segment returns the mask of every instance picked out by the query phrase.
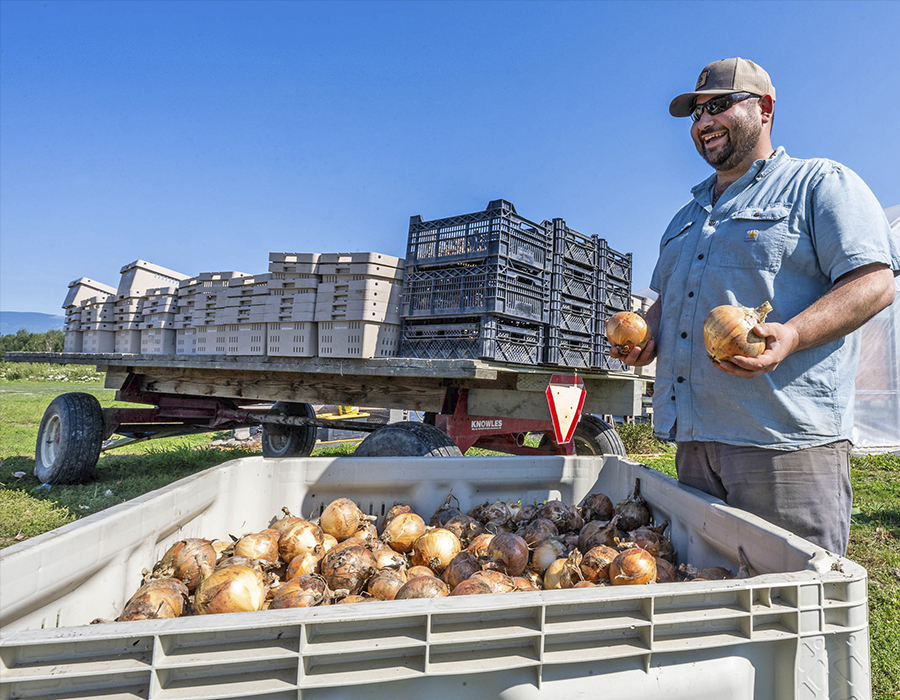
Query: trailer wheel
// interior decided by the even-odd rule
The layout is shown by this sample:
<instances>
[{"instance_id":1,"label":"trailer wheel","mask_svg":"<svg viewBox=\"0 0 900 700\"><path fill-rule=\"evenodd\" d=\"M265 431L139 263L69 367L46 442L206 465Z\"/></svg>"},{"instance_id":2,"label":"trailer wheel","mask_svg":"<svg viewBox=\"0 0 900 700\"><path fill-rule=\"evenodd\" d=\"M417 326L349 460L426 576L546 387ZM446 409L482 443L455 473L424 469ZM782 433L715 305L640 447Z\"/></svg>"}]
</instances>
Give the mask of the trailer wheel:
<instances>
[{"instance_id":1,"label":"trailer wheel","mask_svg":"<svg viewBox=\"0 0 900 700\"><path fill-rule=\"evenodd\" d=\"M261 441L264 456L270 458L299 457L307 457L311 454L316 442L318 429L311 424L297 426L263 423ZM287 416L298 416L310 418L315 418L315 411L310 404L302 403L276 402L271 410Z\"/></svg>"},{"instance_id":2,"label":"trailer wheel","mask_svg":"<svg viewBox=\"0 0 900 700\"><path fill-rule=\"evenodd\" d=\"M597 456L605 454L611 454L623 456L627 456L626 450L621 438L612 425L590 414L583 414L574 432L573 439L575 445L576 455ZM546 435L541 439L541 446L545 446L552 440Z\"/></svg>"},{"instance_id":3,"label":"trailer wheel","mask_svg":"<svg viewBox=\"0 0 900 700\"><path fill-rule=\"evenodd\" d=\"M36 446L34 475L44 484L74 484L84 481L92 472L99 458L103 436L103 414L98 400L91 393L65 393L55 398L46 409L39 428Z\"/></svg>"},{"instance_id":4,"label":"trailer wheel","mask_svg":"<svg viewBox=\"0 0 900 700\"><path fill-rule=\"evenodd\" d=\"M363 440L354 452L354 456L371 457L410 456L422 456L443 457L462 456L461 451L447 434L433 426L417 422L399 422L389 424L374 431Z\"/></svg>"}]
</instances>

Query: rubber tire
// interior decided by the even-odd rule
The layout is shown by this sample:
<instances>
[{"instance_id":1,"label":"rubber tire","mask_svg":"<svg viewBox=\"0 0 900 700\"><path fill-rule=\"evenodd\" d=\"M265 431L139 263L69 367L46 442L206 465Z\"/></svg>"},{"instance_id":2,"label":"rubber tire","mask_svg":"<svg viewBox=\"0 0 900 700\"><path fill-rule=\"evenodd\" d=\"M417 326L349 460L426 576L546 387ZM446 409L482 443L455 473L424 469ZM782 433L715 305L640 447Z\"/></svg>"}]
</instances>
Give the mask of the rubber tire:
<instances>
[{"instance_id":1,"label":"rubber tire","mask_svg":"<svg viewBox=\"0 0 900 700\"><path fill-rule=\"evenodd\" d=\"M78 484L89 477L98 461L103 439L103 414L99 401L92 394L73 392L57 396L46 409L39 428L35 451L35 463L34 474L43 484Z\"/></svg>"},{"instance_id":2,"label":"rubber tire","mask_svg":"<svg viewBox=\"0 0 900 700\"><path fill-rule=\"evenodd\" d=\"M590 414L582 414L573 436L577 455L592 456L599 456L605 454L612 454L622 456L627 456L626 450L621 438L612 425ZM542 447L550 441L545 434L541 441Z\"/></svg>"},{"instance_id":3,"label":"rubber tire","mask_svg":"<svg viewBox=\"0 0 900 700\"><path fill-rule=\"evenodd\" d=\"M393 457L416 456L439 457L459 457L463 455L458 447L447 434L433 426L418 422L408 421L389 424L373 432L362 441L354 452L354 456L369 457Z\"/></svg>"},{"instance_id":4,"label":"rubber tire","mask_svg":"<svg viewBox=\"0 0 900 700\"><path fill-rule=\"evenodd\" d=\"M261 436L263 455L268 458L307 457L312 453L316 443L318 428L313 425L294 426L290 425L268 424L263 423L262 427ZM276 402L271 410L290 416L315 417L315 411L310 404L302 403Z\"/></svg>"}]
</instances>

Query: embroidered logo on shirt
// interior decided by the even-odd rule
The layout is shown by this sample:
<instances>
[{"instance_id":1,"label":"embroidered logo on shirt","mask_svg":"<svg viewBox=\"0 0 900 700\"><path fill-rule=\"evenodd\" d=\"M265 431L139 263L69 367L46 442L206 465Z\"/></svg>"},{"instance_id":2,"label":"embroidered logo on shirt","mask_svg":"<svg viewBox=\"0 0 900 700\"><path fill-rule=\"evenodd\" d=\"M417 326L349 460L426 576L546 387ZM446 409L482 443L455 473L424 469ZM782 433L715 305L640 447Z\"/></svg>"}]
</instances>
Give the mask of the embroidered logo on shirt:
<instances>
[{"instance_id":1,"label":"embroidered logo on shirt","mask_svg":"<svg viewBox=\"0 0 900 700\"><path fill-rule=\"evenodd\" d=\"M745 241L751 242L755 242L758 238L760 233L758 230L751 230L746 233L745 237Z\"/></svg>"}]
</instances>

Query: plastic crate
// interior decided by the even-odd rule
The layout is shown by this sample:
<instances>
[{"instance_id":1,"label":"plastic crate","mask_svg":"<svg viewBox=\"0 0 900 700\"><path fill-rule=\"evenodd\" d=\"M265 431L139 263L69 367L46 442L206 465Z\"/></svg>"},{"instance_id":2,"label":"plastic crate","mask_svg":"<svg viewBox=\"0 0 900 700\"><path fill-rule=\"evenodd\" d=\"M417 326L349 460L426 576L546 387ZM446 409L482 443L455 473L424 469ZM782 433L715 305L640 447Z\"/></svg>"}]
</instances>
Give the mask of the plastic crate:
<instances>
[{"instance_id":1,"label":"plastic crate","mask_svg":"<svg viewBox=\"0 0 900 700\"><path fill-rule=\"evenodd\" d=\"M0 697L110 697L155 700L230 698L429 698L438 696L464 700L523 700L606 697L661 698L680 700L867 700L871 699L866 569L658 473L619 457L349 458L269 459L254 457L229 462L0 551L0 569L16 573L0 578L3 624L0 634ZM720 566L737 569L736 550L741 545L753 568L751 578L367 603L147 621L89 625L94 618L115 618L141 581L141 569L151 566L173 543L189 537L222 538L267 527L285 506L312 519L333 499L346 496L378 519L394 504L406 503L428 518L452 492L463 511L488 500L579 502L586 493L601 491L616 502L630 493L637 477L657 523L667 519L678 558L699 567Z\"/></svg>"},{"instance_id":2,"label":"plastic crate","mask_svg":"<svg viewBox=\"0 0 900 700\"><path fill-rule=\"evenodd\" d=\"M147 290L167 286L177 287L181 281L190 279L190 276L141 260L136 260L122 267L120 271L121 276L117 290L117 299L143 295Z\"/></svg>"},{"instance_id":3,"label":"plastic crate","mask_svg":"<svg viewBox=\"0 0 900 700\"><path fill-rule=\"evenodd\" d=\"M269 271L280 275L293 276L309 276L313 277L317 274L318 268L319 253L295 253L273 252L269 254Z\"/></svg>"},{"instance_id":4,"label":"plastic crate","mask_svg":"<svg viewBox=\"0 0 900 700\"><path fill-rule=\"evenodd\" d=\"M305 357L315 357L318 352L318 325L310 320L306 322L267 322L267 355L272 356Z\"/></svg>"},{"instance_id":5,"label":"plastic crate","mask_svg":"<svg viewBox=\"0 0 900 700\"><path fill-rule=\"evenodd\" d=\"M474 262L495 263L509 260L541 270L548 269L551 263L552 237L546 223L538 224L519 216L511 203L504 200L494 200L482 211L429 221L424 221L420 215L410 216L406 263L417 268Z\"/></svg>"},{"instance_id":6,"label":"plastic crate","mask_svg":"<svg viewBox=\"0 0 900 700\"><path fill-rule=\"evenodd\" d=\"M611 249L605 239L600 239L600 254L599 258L602 274L622 282L630 284L632 280L632 253L624 254Z\"/></svg>"},{"instance_id":7,"label":"plastic crate","mask_svg":"<svg viewBox=\"0 0 900 700\"><path fill-rule=\"evenodd\" d=\"M317 287L317 300L326 300L330 302L335 300L354 301L373 301L394 304L400 304L402 300L403 283L395 281L376 278L362 277L350 279L330 275L326 277L335 279L323 280Z\"/></svg>"},{"instance_id":8,"label":"plastic crate","mask_svg":"<svg viewBox=\"0 0 900 700\"><path fill-rule=\"evenodd\" d=\"M106 298L115 297L116 293L115 288L85 277L74 280L69 283L67 295L63 303L62 307L67 309L81 306L84 301L90 298L101 296Z\"/></svg>"},{"instance_id":9,"label":"plastic crate","mask_svg":"<svg viewBox=\"0 0 900 700\"><path fill-rule=\"evenodd\" d=\"M546 355L546 363L565 367L588 368L593 367L595 362L596 342L595 336L563 332L557 327L551 327L548 336L548 343Z\"/></svg>"},{"instance_id":10,"label":"plastic crate","mask_svg":"<svg viewBox=\"0 0 900 700\"><path fill-rule=\"evenodd\" d=\"M64 351L67 353L79 353L83 352L83 333L79 330L65 330L64 335Z\"/></svg>"},{"instance_id":11,"label":"plastic crate","mask_svg":"<svg viewBox=\"0 0 900 700\"><path fill-rule=\"evenodd\" d=\"M630 368L624 364L621 360L613 359L609 354L611 345L603 333L602 335L597 335L596 342L595 367L606 370L615 371L630 371L637 368Z\"/></svg>"},{"instance_id":12,"label":"plastic crate","mask_svg":"<svg viewBox=\"0 0 900 700\"><path fill-rule=\"evenodd\" d=\"M181 328L175 330L175 355L192 355L196 354L196 340L198 332L197 328Z\"/></svg>"},{"instance_id":13,"label":"plastic crate","mask_svg":"<svg viewBox=\"0 0 900 700\"><path fill-rule=\"evenodd\" d=\"M329 321L318 323L318 355L322 357L367 359L377 357L393 357L398 355L400 333L400 324L395 324L360 321Z\"/></svg>"},{"instance_id":14,"label":"plastic crate","mask_svg":"<svg viewBox=\"0 0 900 700\"><path fill-rule=\"evenodd\" d=\"M267 354L267 325L264 321L254 323L246 323L226 324L224 329L226 336L225 354L239 356L258 356Z\"/></svg>"},{"instance_id":15,"label":"plastic crate","mask_svg":"<svg viewBox=\"0 0 900 700\"><path fill-rule=\"evenodd\" d=\"M554 262L564 262L573 264L593 271L598 267L601 242L596 235L588 235L582 234L567 227L564 220L558 218L552 220Z\"/></svg>"},{"instance_id":16,"label":"plastic crate","mask_svg":"<svg viewBox=\"0 0 900 700\"><path fill-rule=\"evenodd\" d=\"M551 296L550 327L569 333L576 333L592 336L598 328L597 321L596 305L588 300L580 300L554 293Z\"/></svg>"},{"instance_id":17,"label":"plastic crate","mask_svg":"<svg viewBox=\"0 0 900 700\"><path fill-rule=\"evenodd\" d=\"M404 286L402 313L403 318L453 316L468 316L478 314L491 314L543 323L549 322L550 276L546 273L535 273L511 264L501 265L476 265L420 270L408 274Z\"/></svg>"},{"instance_id":18,"label":"plastic crate","mask_svg":"<svg viewBox=\"0 0 900 700\"><path fill-rule=\"evenodd\" d=\"M555 294L559 294L587 302L594 303L598 302L598 274L596 269L591 270L557 259L553 266L552 283L552 289Z\"/></svg>"},{"instance_id":19,"label":"plastic crate","mask_svg":"<svg viewBox=\"0 0 900 700\"><path fill-rule=\"evenodd\" d=\"M138 329L120 329L115 331L115 352L126 354L138 354L142 352L141 343L141 331Z\"/></svg>"},{"instance_id":20,"label":"plastic crate","mask_svg":"<svg viewBox=\"0 0 900 700\"><path fill-rule=\"evenodd\" d=\"M176 354L176 346L175 339L177 331L173 329L156 327L140 331L141 335L141 353L152 355L172 355Z\"/></svg>"},{"instance_id":21,"label":"plastic crate","mask_svg":"<svg viewBox=\"0 0 900 700\"><path fill-rule=\"evenodd\" d=\"M226 326L212 325L196 327L195 355L225 355L227 339L227 331Z\"/></svg>"},{"instance_id":22,"label":"plastic crate","mask_svg":"<svg viewBox=\"0 0 900 700\"><path fill-rule=\"evenodd\" d=\"M598 285L598 298L600 304L618 311L626 311L631 310L631 301L630 284L617 281L611 278L601 278Z\"/></svg>"},{"instance_id":23,"label":"plastic crate","mask_svg":"<svg viewBox=\"0 0 900 700\"><path fill-rule=\"evenodd\" d=\"M470 318L445 319L439 322L407 320L403 323L400 355L406 357L433 359L484 359L512 363L533 365L543 362L544 325L513 322L494 315Z\"/></svg>"},{"instance_id":24,"label":"plastic crate","mask_svg":"<svg viewBox=\"0 0 900 700\"><path fill-rule=\"evenodd\" d=\"M333 301L321 300L316 303L314 320L318 322L343 320L354 321L365 321L394 324L400 324L401 320L400 313L400 304L391 304L386 302L361 300L357 301Z\"/></svg>"},{"instance_id":25,"label":"plastic crate","mask_svg":"<svg viewBox=\"0 0 900 700\"><path fill-rule=\"evenodd\" d=\"M109 325L109 328L100 329L96 328L84 329L82 336L82 352L94 354L97 353L111 353L115 352L115 332L110 324L101 324L104 325Z\"/></svg>"}]
</instances>

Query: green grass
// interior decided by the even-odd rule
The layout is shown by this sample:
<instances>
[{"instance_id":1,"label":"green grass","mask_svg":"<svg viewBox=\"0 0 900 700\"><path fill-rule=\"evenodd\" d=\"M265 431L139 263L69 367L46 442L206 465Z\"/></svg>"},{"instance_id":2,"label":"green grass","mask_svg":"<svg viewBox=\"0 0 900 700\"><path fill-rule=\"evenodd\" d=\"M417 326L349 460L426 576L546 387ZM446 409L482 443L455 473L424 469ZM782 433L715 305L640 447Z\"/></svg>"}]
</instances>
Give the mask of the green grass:
<instances>
[{"instance_id":1,"label":"green grass","mask_svg":"<svg viewBox=\"0 0 900 700\"><path fill-rule=\"evenodd\" d=\"M210 434L139 443L103 454L89 481L73 486L43 487L33 475L35 440L42 413L54 396L67 391L84 391L94 394L104 407L113 404L114 393L95 382L74 384L70 381L0 381L0 549L135 497L222 462L251 454L245 451L209 448ZM855 506L848 557L864 566L869 574L869 607L874 700L900 697L900 604L900 456L882 455L852 458L852 478ZM673 447L654 438L645 424L622 425L620 432L629 454L648 466L675 477ZM354 445L335 445L315 450L315 456L352 454Z\"/></svg>"}]
</instances>

